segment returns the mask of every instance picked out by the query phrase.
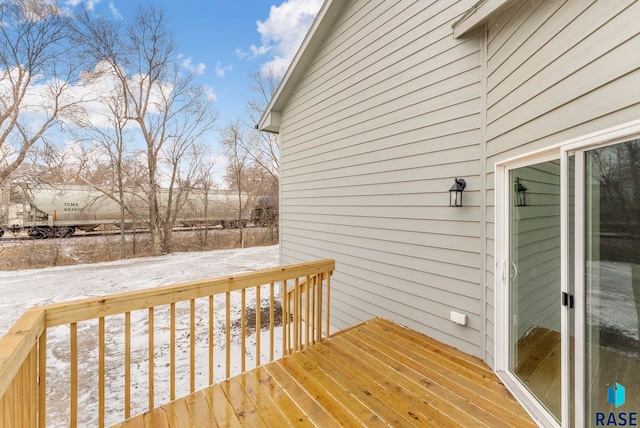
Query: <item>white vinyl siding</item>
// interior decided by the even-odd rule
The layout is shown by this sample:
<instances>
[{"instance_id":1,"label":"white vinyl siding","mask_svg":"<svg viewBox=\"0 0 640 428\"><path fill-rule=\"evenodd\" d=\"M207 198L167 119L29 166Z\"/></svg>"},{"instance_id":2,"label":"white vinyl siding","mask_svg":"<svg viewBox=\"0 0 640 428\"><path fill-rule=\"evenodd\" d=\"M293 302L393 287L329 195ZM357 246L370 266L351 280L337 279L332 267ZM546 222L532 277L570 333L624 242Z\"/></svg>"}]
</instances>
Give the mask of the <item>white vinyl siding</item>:
<instances>
[{"instance_id":1,"label":"white vinyl siding","mask_svg":"<svg viewBox=\"0 0 640 428\"><path fill-rule=\"evenodd\" d=\"M563 142L575 137L635 120L640 116L640 33L640 1L535 1L516 1L487 23L487 186L487 203L493 204L494 163ZM492 207L488 207L487 250L493 250L493 215ZM495 262L487 255L488 275L492 275ZM492 349L487 345L486 361L492 365ZM487 296L487 304L491 303L493 294L491 289ZM494 311L490 306L487 311L488 316ZM494 340L488 336L487 344Z\"/></svg>"},{"instance_id":2,"label":"white vinyl siding","mask_svg":"<svg viewBox=\"0 0 640 428\"><path fill-rule=\"evenodd\" d=\"M305 72L281 115L281 240L282 262L290 263L326 257L336 258L337 270L332 280L332 320L336 328L344 328L376 316L387 317L473 354L483 356L484 324L480 227L483 180L481 176L480 121L482 85L480 38L453 39L451 25L474 1L380 1L350 0ZM456 176L467 180L463 209L448 207L448 190ZM468 326L459 326L449 320L451 310L468 314Z\"/></svg>"}]
</instances>

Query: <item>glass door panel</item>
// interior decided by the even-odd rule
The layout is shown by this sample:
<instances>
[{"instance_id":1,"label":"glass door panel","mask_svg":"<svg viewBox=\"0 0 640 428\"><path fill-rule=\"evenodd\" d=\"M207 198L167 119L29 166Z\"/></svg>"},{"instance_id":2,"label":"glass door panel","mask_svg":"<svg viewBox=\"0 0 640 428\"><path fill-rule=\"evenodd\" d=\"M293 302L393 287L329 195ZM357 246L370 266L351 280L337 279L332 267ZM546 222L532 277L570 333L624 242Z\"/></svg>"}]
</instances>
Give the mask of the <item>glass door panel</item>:
<instances>
[{"instance_id":1,"label":"glass door panel","mask_svg":"<svg viewBox=\"0 0 640 428\"><path fill-rule=\"evenodd\" d=\"M561 308L560 304L561 278L561 238L560 229L561 219L560 202L561 188L559 159L510 170L510 267L510 354L509 369L559 421L561 413ZM524 186L526 197L519 193Z\"/></svg>"},{"instance_id":2,"label":"glass door panel","mask_svg":"<svg viewBox=\"0 0 640 428\"><path fill-rule=\"evenodd\" d=\"M622 411L637 412L640 407L640 240L640 140L634 140L585 152L585 297L586 301L585 338L585 419L590 427L596 424L596 414Z\"/></svg>"}]
</instances>

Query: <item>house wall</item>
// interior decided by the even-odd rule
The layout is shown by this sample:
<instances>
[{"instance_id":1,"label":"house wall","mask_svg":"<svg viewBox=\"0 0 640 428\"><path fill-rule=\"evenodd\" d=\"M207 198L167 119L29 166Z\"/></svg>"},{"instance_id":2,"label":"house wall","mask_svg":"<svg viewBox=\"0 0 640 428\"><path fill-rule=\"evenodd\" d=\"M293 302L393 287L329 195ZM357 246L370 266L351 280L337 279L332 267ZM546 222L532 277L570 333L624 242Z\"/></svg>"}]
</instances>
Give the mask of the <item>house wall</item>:
<instances>
[{"instance_id":1,"label":"house wall","mask_svg":"<svg viewBox=\"0 0 640 428\"><path fill-rule=\"evenodd\" d=\"M386 317L478 356L484 356L485 324L484 244L485 186L482 135L482 38L472 36L459 41L452 37L451 24L476 1L379 1L353 0L348 3L306 71L282 113L281 132L281 248L283 264L328 257L336 258L337 269L332 280L332 315L335 328L344 328L377 316ZM464 208L448 207L448 190L456 176L465 178ZM468 315L468 326L459 326L449 320L451 310Z\"/></svg>"},{"instance_id":2,"label":"house wall","mask_svg":"<svg viewBox=\"0 0 640 428\"><path fill-rule=\"evenodd\" d=\"M494 363L494 261L495 208L495 163L639 118L640 108L640 7L640 1L514 0L492 18L476 33L453 39L451 24L475 2L350 0L303 75L281 115L281 248L283 264L328 257L337 259L337 269L332 282L332 314L335 328L344 328L375 316L384 316ZM448 208L448 189L456 176L466 179L465 208ZM462 327L449 321L450 310L468 314L468 326ZM557 270L557 262L549 260L550 269ZM532 304L529 313L540 314ZM545 242L555 249L556 241Z\"/></svg>"},{"instance_id":3,"label":"house wall","mask_svg":"<svg viewBox=\"0 0 640 428\"><path fill-rule=\"evenodd\" d=\"M487 85L486 106L486 135L487 235L486 282L488 289L486 302L487 324L487 353L484 358L489 364L493 364L493 277L494 195L493 188L495 163L583 135L637 119L640 114L640 28L637 24L640 20L640 1L562 1L520 0L514 2L486 24Z\"/></svg>"}]
</instances>

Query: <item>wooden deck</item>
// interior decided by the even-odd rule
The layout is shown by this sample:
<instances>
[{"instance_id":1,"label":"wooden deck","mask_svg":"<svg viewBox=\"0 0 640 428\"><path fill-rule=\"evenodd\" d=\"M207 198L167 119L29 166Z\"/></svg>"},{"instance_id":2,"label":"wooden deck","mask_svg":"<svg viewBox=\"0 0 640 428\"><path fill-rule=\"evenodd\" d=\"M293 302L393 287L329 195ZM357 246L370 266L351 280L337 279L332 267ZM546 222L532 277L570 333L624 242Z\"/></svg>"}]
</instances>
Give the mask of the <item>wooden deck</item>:
<instances>
[{"instance_id":1,"label":"wooden deck","mask_svg":"<svg viewBox=\"0 0 640 428\"><path fill-rule=\"evenodd\" d=\"M534 423L492 372L482 361L416 332L383 319L375 319L351 329L341 332L330 339L287 357L167 404L121 423L118 427L254 426L277 427L290 425L311 426L421 426L446 426L535 427Z\"/></svg>"}]
</instances>

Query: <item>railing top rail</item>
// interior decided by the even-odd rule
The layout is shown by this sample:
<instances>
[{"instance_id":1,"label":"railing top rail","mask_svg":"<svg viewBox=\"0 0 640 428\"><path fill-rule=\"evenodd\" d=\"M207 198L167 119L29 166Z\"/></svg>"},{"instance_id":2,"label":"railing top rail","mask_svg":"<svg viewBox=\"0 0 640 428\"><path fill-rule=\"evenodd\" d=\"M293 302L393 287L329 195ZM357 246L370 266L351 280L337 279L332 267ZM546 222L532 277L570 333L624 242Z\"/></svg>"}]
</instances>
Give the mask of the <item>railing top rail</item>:
<instances>
[{"instance_id":1,"label":"railing top rail","mask_svg":"<svg viewBox=\"0 0 640 428\"><path fill-rule=\"evenodd\" d=\"M41 307L35 307L27 310L0 340L0 397L2 397L14 378L27 356L33 349L39 336L45 329L45 310Z\"/></svg>"},{"instance_id":2,"label":"railing top rail","mask_svg":"<svg viewBox=\"0 0 640 428\"><path fill-rule=\"evenodd\" d=\"M176 285L172 285L145 290L141 290L48 305L40 307L45 311L45 324L49 327L128 312L223 293L303 276L312 275L323 272L335 271L335 261L331 259L278 267L256 272L250 272L227 277L222 277L209 280L197 281Z\"/></svg>"}]
</instances>

